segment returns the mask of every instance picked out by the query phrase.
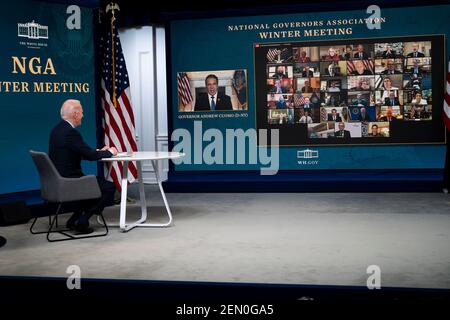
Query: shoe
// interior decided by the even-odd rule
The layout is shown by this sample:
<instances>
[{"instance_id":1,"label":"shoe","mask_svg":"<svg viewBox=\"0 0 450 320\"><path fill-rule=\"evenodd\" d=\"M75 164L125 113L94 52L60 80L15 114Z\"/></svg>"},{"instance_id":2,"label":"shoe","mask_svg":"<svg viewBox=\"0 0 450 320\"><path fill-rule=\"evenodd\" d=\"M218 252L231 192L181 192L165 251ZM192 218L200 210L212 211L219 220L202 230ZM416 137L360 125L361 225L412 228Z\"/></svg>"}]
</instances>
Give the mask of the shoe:
<instances>
[{"instance_id":1,"label":"shoe","mask_svg":"<svg viewBox=\"0 0 450 320\"><path fill-rule=\"evenodd\" d=\"M76 231L77 234L89 234L94 232L94 230L93 229L88 226L90 225L84 224L77 224L75 223L73 230Z\"/></svg>"},{"instance_id":2,"label":"shoe","mask_svg":"<svg viewBox=\"0 0 450 320\"><path fill-rule=\"evenodd\" d=\"M67 220L66 224L66 228L72 230L75 228L75 224L76 222L80 217L82 213L83 212L76 212Z\"/></svg>"},{"instance_id":3,"label":"shoe","mask_svg":"<svg viewBox=\"0 0 450 320\"><path fill-rule=\"evenodd\" d=\"M66 224L66 228L70 230L73 230L75 227L75 223L74 221L70 221L70 219L69 219Z\"/></svg>"},{"instance_id":4,"label":"shoe","mask_svg":"<svg viewBox=\"0 0 450 320\"><path fill-rule=\"evenodd\" d=\"M0 247L4 246L6 244L7 240L3 237L0 236Z\"/></svg>"}]
</instances>

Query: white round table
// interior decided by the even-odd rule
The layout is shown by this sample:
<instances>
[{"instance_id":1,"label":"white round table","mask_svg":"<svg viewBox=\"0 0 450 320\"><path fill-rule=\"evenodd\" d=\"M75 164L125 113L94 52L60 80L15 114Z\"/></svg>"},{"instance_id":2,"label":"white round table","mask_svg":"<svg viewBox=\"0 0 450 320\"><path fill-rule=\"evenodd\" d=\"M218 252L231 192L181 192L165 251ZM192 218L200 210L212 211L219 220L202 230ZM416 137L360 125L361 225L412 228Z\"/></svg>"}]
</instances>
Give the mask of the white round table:
<instances>
[{"instance_id":1,"label":"white round table","mask_svg":"<svg viewBox=\"0 0 450 320\"><path fill-rule=\"evenodd\" d=\"M108 162L121 162L123 167L122 173L121 188L120 221L118 225L122 231L126 232L136 227L166 227L172 225L172 215L161 182L158 171L158 161L163 160L182 158L185 154L177 152L151 151L142 151L144 152L121 153L114 157L101 159L101 161ZM164 202L169 219L168 223L146 223L147 217L147 210L144 187L142 173L142 161L150 161L153 167L158 185ZM136 162L138 174L137 180L139 184L140 201L141 211L141 218L133 223L126 223L126 217L127 195L128 179L127 181L129 162Z\"/></svg>"}]
</instances>

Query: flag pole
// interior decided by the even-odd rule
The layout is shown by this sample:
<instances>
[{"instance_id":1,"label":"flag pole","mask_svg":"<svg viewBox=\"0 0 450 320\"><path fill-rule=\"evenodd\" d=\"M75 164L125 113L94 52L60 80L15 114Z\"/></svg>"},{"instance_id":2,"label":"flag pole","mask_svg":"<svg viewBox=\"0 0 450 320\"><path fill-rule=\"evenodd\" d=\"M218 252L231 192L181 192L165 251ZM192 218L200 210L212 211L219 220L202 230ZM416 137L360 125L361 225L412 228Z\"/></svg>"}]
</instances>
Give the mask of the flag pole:
<instances>
[{"instance_id":1,"label":"flag pole","mask_svg":"<svg viewBox=\"0 0 450 320\"><path fill-rule=\"evenodd\" d=\"M112 52L111 56L112 76L112 98L114 107L117 108L116 87L115 66L115 46L114 35L115 21L116 19L115 14L115 10L119 11L120 10L119 6L116 3L112 2L106 6L106 12L112 11L111 12L112 16L111 17L110 28L111 26L111 44Z\"/></svg>"}]
</instances>

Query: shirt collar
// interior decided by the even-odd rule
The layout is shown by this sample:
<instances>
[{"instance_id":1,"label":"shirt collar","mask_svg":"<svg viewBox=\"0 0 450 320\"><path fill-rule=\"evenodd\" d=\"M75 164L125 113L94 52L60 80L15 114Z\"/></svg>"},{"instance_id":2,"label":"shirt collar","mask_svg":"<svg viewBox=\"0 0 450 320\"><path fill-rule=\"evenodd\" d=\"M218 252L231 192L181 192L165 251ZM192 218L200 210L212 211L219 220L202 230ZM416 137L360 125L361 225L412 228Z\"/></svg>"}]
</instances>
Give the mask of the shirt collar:
<instances>
[{"instance_id":1,"label":"shirt collar","mask_svg":"<svg viewBox=\"0 0 450 320\"><path fill-rule=\"evenodd\" d=\"M71 125L73 129L74 128L76 127L68 120L64 119L63 119L65 121Z\"/></svg>"}]
</instances>

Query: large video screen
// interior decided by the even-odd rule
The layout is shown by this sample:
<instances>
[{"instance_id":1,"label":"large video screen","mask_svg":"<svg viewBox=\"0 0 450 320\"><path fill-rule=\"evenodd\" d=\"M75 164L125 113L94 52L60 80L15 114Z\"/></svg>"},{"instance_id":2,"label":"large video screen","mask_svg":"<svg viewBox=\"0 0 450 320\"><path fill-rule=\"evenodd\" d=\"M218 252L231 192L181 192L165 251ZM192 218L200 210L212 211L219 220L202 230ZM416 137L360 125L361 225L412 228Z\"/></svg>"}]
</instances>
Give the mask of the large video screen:
<instances>
[{"instance_id":1,"label":"large video screen","mask_svg":"<svg viewBox=\"0 0 450 320\"><path fill-rule=\"evenodd\" d=\"M276 128L280 130L280 145L290 146L332 144L385 144L442 143L445 138L441 117L444 71L444 36L427 36L308 42L264 43L254 45L255 60L256 108L257 129Z\"/></svg>"},{"instance_id":2,"label":"large video screen","mask_svg":"<svg viewBox=\"0 0 450 320\"><path fill-rule=\"evenodd\" d=\"M211 171L258 170L267 166L259 155L279 149L279 170L392 169L442 169L445 161L445 129L442 118L443 94L450 48L446 44L450 28L448 21L450 6L423 6L417 7L383 8L378 17L379 25L371 24L371 15L364 10L326 12L296 12L272 15L181 20L171 21L168 48L170 59L170 100L168 129L171 136L170 149L187 153L183 161L174 165L170 171Z\"/></svg>"}]
</instances>

